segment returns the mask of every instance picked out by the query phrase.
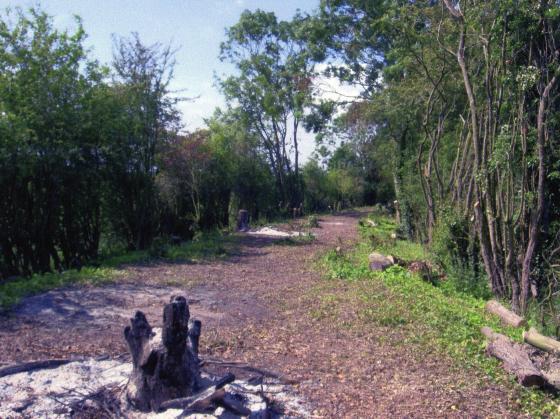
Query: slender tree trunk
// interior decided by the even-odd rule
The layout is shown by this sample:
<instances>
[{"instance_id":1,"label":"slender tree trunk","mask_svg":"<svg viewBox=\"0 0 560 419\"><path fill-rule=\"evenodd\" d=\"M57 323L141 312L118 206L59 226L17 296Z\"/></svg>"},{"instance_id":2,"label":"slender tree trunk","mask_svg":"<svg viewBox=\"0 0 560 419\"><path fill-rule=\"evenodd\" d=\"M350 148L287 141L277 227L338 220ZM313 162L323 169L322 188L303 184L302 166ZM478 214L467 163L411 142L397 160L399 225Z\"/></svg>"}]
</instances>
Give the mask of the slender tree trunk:
<instances>
[{"instance_id":1,"label":"slender tree trunk","mask_svg":"<svg viewBox=\"0 0 560 419\"><path fill-rule=\"evenodd\" d=\"M532 211L529 232L528 243L523 260L522 266L521 281L520 299L519 303L521 312L526 312L529 297L530 283L530 278L534 253L539 241L539 236L545 205L546 159L545 152L545 131L546 105L551 91L554 87L558 78L555 75L546 86L539 100L539 105L537 119L537 153L539 162L538 167L537 207Z\"/></svg>"}]
</instances>

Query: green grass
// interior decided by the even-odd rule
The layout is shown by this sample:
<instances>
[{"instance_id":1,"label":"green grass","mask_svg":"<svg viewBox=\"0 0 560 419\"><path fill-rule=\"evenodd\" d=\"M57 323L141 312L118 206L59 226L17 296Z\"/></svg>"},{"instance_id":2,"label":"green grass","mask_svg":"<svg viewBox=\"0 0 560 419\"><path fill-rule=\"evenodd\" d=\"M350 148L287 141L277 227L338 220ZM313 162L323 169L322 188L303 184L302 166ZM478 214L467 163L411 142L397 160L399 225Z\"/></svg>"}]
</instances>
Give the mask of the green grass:
<instances>
[{"instance_id":1,"label":"green grass","mask_svg":"<svg viewBox=\"0 0 560 419\"><path fill-rule=\"evenodd\" d=\"M108 256L100 260L96 266L86 266L79 270L75 269L70 269L60 273L54 273L36 274L30 277L23 277L8 281L0 284L0 310L8 310L27 296L70 285L99 285L117 281L125 276L122 266L136 264L144 264L164 262L179 262L184 261L195 262L218 259L227 256L236 246L236 236L225 236L217 232L202 234L193 240L174 246L163 243L158 243L158 249L152 249L140 251L132 251Z\"/></svg>"},{"instance_id":2,"label":"green grass","mask_svg":"<svg viewBox=\"0 0 560 419\"><path fill-rule=\"evenodd\" d=\"M429 259L429 254L419 245L389 238L395 227L390 219L376 218L377 228L360 222L361 242L351 251L344 254L333 250L326 253L319 260L320 268L329 280L340 280L352 283L362 305L358 317L367 324L392 328L404 337L402 344L419 345L426 352L434 351L450 356L459 368L467 368L508 386L516 398L519 409L536 417L551 417L559 414L557 401L549 394L536 390L528 390L514 383L511 377L504 373L498 362L484 353L485 340L480 331L481 327L488 326L518 341L522 339L520 330L502 326L496 317L488 315L484 310L485 300L460 292L446 284L435 286L422 280L416 275L399 266L394 266L383 272L371 272L368 267L368 254L375 250L381 253L390 254L405 260Z\"/></svg>"},{"instance_id":3,"label":"green grass","mask_svg":"<svg viewBox=\"0 0 560 419\"><path fill-rule=\"evenodd\" d=\"M400 238L393 238L392 235L397 235L397 228L393 219L386 216L378 216L373 220L378 225L374 227L363 220L359 222L359 232L364 242L369 244L371 248L383 254L395 256L404 261L423 260L430 260L431 257L424 247L418 243L414 243Z\"/></svg>"},{"instance_id":4,"label":"green grass","mask_svg":"<svg viewBox=\"0 0 560 419\"><path fill-rule=\"evenodd\" d=\"M85 267L80 270L71 269L61 273L54 273L36 274L27 278L23 277L0 284L0 309L5 310L11 308L20 301L23 297L47 291L53 289L73 284L94 285L98 285L113 282L123 275L122 271L118 269L109 267Z\"/></svg>"},{"instance_id":5,"label":"green grass","mask_svg":"<svg viewBox=\"0 0 560 419\"><path fill-rule=\"evenodd\" d=\"M160 261L192 261L211 260L224 257L234 248L237 240L235 236L229 235L224 235L218 232L210 232L199 235L191 241L187 241L177 245L170 245L164 242L158 243L150 249L141 251L130 251L108 256L101 261L102 265L114 267L130 264L145 263L152 263Z\"/></svg>"}]
</instances>

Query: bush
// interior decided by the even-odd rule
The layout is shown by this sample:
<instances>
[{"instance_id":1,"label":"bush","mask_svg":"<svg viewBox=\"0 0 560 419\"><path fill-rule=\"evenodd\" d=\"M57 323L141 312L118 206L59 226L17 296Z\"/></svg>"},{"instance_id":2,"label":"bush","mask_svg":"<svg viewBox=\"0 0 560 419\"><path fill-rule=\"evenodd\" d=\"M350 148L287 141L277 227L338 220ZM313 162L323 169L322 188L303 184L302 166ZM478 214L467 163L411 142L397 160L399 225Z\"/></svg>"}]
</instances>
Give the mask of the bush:
<instances>
[{"instance_id":1,"label":"bush","mask_svg":"<svg viewBox=\"0 0 560 419\"><path fill-rule=\"evenodd\" d=\"M309 228L318 228L319 226L319 221L317 216L315 215L310 215L308 218L306 225Z\"/></svg>"},{"instance_id":2,"label":"bush","mask_svg":"<svg viewBox=\"0 0 560 419\"><path fill-rule=\"evenodd\" d=\"M156 237L152 242L148 250L148 255L152 258L164 258L168 256L169 250L169 242L167 238L163 237Z\"/></svg>"},{"instance_id":3,"label":"bush","mask_svg":"<svg viewBox=\"0 0 560 419\"><path fill-rule=\"evenodd\" d=\"M436 263L440 265L447 274L446 286L450 286L461 292L467 293L478 298L491 298L491 292L488 286L488 282L479 258L479 248L469 220L449 209L445 209L440 215L433 234L431 249L435 258Z\"/></svg>"}]
</instances>

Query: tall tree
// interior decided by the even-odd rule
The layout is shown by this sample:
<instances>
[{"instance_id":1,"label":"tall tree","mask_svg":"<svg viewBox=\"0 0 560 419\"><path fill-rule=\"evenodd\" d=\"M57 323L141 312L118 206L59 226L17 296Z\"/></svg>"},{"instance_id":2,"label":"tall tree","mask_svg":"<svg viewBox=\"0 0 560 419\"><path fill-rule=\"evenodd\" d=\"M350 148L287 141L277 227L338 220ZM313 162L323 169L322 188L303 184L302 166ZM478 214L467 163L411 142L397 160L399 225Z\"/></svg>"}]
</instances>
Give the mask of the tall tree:
<instances>
[{"instance_id":1,"label":"tall tree","mask_svg":"<svg viewBox=\"0 0 560 419\"><path fill-rule=\"evenodd\" d=\"M244 112L252 131L260 140L260 145L266 153L275 177L282 201L279 206L284 209L300 205L302 201L302 183L300 173L300 134L307 110L312 105L313 89L314 63L306 48L304 40L307 22L306 18L297 15L291 22L278 21L274 14L258 10L254 12L245 11L237 24L227 30L227 40L221 45L221 58L232 62L236 67L239 74L226 78L221 84L224 92L230 103L238 105Z\"/></svg>"},{"instance_id":2,"label":"tall tree","mask_svg":"<svg viewBox=\"0 0 560 419\"><path fill-rule=\"evenodd\" d=\"M175 105L179 100L169 89L174 67L174 52L171 47L158 44L148 46L142 43L138 34L133 33L130 38L115 38L113 67L115 72L111 93L112 100L116 102L116 115L112 115L107 135L113 138L108 157L108 174L111 181L109 192L107 196L109 217L115 229L124 239L130 248L142 249L147 247L159 230L158 203L155 185L155 179L157 171L156 156L159 147L175 136L179 128L179 116Z\"/></svg>"},{"instance_id":3,"label":"tall tree","mask_svg":"<svg viewBox=\"0 0 560 419\"><path fill-rule=\"evenodd\" d=\"M97 254L100 231L100 216L99 135L91 128L91 100L102 76L96 63L89 59L83 45L85 34L78 19L76 31L72 34L55 30L52 19L43 12L33 9L28 12L16 9L15 13L6 12L0 18L0 189L4 192L0 205L0 248L2 253L0 269L4 275L27 274L80 265Z\"/></svg>"}]
</instances>

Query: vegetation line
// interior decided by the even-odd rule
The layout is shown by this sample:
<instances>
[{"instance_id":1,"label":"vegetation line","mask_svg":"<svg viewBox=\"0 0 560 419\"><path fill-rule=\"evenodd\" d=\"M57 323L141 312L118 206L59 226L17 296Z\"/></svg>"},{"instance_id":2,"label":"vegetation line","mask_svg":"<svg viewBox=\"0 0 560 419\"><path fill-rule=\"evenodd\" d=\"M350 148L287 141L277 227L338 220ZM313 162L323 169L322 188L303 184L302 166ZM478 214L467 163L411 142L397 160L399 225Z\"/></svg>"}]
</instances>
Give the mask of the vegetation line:
<instances>
[{"instance_id":1,"label":"vegetation line","mask_svg":"<svg viewBox=\"0 0 560 419\"><path fill-rule=\"evenodd\" d=\"M452 359L460 369L468 368L474 380L490 379L507 387L517 401L519 409L537 417L558 413L555 398L550 394L521 387L503 371L498 362L484 353L485 341L480 329L487 325L517 341L522 342L522 329L503 326L498 318L489 314L484 310L485 298L473 296L461 290L461 284L448 277L433 284L424 280L418 275L396 265L383 272L372 272L368 266L368 256L373 250L392 255L404 261L430 260L430 254L420 245L390 237L397 226L392 218L376 215L374 219L377 227L365 222L360 226L361 240L356 247L344 253L334 250L327 252L318 261L329 280L344 281L352 285L346 292L355 294L360 302L355 327L359 329L375 326L389 328L389 336L396 332L401 340L398 344L418 346L425 352L435 352Z\"/></svg>"},{"instance_id":2,"label":"vegetation line","mask_svg":"<svg viewBox=\"0 0 560 419\"><path fill-rule=\"evenodd\" d=\"M0 310L8 310L20 301L23 297L70 285L99 285L111 283L126 279L127 275L123 267L130 264L158 263L162 262L210 260L223 257L234 250L236 239L232 236L225 236L220 233L206 233L198 236L195 240L176 245L172 245L162 242L157 243L144 251L131 251L102 258L97 266L90 265L79 269L71 269L60 272L52 272L41 274L35 274L30 277L21 277L0 283Z\"/></svg>"}]
</instances>

